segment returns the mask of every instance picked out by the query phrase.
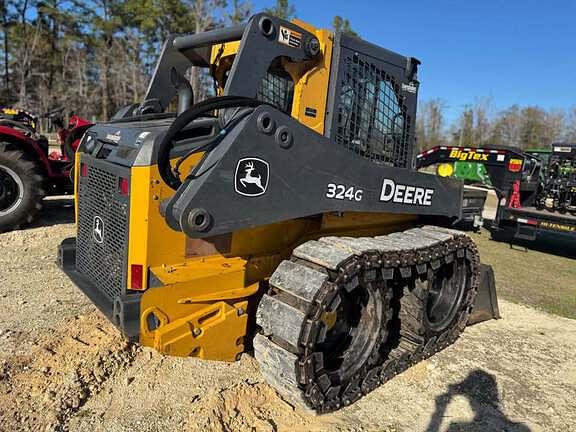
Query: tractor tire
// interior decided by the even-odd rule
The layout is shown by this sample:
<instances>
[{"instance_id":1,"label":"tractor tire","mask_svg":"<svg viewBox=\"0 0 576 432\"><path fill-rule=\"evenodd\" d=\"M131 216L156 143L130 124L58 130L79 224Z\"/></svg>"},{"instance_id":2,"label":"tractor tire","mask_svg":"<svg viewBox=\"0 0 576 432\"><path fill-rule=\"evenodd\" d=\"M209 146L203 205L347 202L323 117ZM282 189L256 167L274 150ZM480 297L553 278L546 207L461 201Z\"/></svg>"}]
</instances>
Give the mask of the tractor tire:
<instances>
[{"instance_id":1,"label":"tractor tire","mask_svg":"<svg viewBox=\"0 0 576 432\"><path fill-rule=\"evenodd\" d=\"M43 187L43 178L40 174L35 163L26 159L24 153L17 151L0 152L0 232L16 229L32 222L36 214L42 207L42 201L45 195Z\"/></svg>"},{"instance_id":2,"label":"tractor tire","mask_svg":"<svg viewBox=\"0 0 576 432\"><path fill-rule=\"evenodd\" d=\"M476 247L469 237L460 232L431 226L426 226L384 236L359 238L341 237L327 237L307 242L294 249L291 260L282 262L270 278L270 288L258 305L256 320L261 329L253 341L255 357L266 380L292 405L318 413L332 412L352 403L413 365L454 343L465 327L473 307L479 285L479 257Z\"/></svg>"}]
</instances>

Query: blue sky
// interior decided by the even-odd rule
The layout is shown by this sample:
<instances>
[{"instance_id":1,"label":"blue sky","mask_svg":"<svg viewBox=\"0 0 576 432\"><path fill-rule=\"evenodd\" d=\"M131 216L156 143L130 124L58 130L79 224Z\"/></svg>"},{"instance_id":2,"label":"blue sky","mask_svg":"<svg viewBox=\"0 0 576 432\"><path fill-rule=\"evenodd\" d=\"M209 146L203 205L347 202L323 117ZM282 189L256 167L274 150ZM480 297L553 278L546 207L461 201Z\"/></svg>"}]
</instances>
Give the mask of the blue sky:
<instances>
[{"instance_id":1,"label":"blue sky","mask_svg":"<svg viewBox=\"0 0 576 432\"><path fill-rule=\"evenodd\" d=\"M365 39L394 51L419 58L422 62L419 76L421 83L420 100L441 97L448 103L447 120L452 122L466 104L473 103L476 97L491 97L495 108L501 109L513 104L526 105L537 105L547 109L576 106L576 0L427 0L400 1L336 0L332 1L294 0L297 17L319 27L330 27L333 15L340 15L350 20L354 29ZM274 5L274 0L252 0L255 11Z\"/></svg>"}]
</instances>

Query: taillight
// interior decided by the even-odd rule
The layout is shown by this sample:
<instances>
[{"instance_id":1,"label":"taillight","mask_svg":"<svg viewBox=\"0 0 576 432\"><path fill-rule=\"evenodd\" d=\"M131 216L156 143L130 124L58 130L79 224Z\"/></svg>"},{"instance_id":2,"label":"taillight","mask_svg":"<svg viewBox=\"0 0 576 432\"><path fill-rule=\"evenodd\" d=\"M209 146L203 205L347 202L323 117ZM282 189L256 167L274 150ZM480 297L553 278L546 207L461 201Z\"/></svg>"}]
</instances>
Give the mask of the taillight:
<instances>
[{"instance_id":1,"label":"taillight","mask_svg":"<svg viewBox=\"0 0 576 432\"><path fill-rule=\"evenodd\" d=\"M127 179L125 178L120 177L119 179L119 183L118 188L119 186L119 192L123 195L128 195L129 193L129 183Z\"/></svg>"},{"instance_id":2,"label":"taillight","mask_svg":"<svg viewBox=\"0 0 576 432\"><path fill-rule=\"evenodd\" d=\"M80 173L82 177L86 177L88 174L88 168L86 164L82 163L81 162L81 166Z\"/></svg>"},{"instance_id":3,"label":"taillight","mask_svg":"<svg viewBox=\"0 0 576 432\"><path fill-rule=\"evenodd\" d=\"M131 267L131 289L137 290L141 290L143 287L143 266L139 264L132 264Z\"/></svg>"},{"instance_id":4,"label":"taillight","mask_svg":"<svg viewBox=\"0 0 576 432\"><path fill-rule=\"evenodd\" d=\"M521 159L510 159L508 165L508 169L509 171L514 173L519 172L522 170L523 164L523 160Z\"/></svg>"}]
</instances>

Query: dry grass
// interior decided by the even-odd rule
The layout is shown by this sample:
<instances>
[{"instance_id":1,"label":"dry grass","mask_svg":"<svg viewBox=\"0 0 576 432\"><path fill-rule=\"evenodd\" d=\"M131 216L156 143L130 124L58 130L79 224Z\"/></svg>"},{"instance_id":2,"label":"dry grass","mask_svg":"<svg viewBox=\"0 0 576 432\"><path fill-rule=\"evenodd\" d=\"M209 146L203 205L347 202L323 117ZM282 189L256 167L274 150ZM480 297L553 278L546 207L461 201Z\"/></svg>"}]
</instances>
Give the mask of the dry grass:
<instances>
[{"instance_id":1,"label":"dry grass","mask_svg":"<svg viewBox=\"0 0 576 432\"><path fill-rule=\"evenodd\" d=\"M484 230L479 234L471 234L479 247L482 262L492 265L495 273L497 292L499 297L518 303L535 307L542 310L569 318L576 319L576 268L574 259L532 250L523 250L513 249L506 243L497 242L490 239L490 234Z\"/></svg>"}]
</instances>

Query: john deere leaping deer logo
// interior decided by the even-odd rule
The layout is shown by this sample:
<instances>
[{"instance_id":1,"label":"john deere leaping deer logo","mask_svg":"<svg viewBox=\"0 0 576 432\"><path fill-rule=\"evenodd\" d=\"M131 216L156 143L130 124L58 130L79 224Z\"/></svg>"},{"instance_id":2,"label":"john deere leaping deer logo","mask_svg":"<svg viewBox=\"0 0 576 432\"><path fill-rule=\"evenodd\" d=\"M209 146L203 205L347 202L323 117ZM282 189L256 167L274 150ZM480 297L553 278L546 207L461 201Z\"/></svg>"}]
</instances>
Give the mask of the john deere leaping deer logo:
<instances>
[{"instance_id":1,"label":"john deere leaping deer logo","mask_svg":"<svg viewBox=\"0 0 576 432\"><path fill-rule=\"evenodd\" d=\"M93 222L93 238L95 242L101 244L103 243L104 235L104 223L101 217L97 216L95 216Z\"/></svg>"},{"instance_id":2,"label":"john deere leaping deer logo","mask_svg":"<svg viewBox=\"0 0 576 432\"><path fill-rule=\"evenodd\" d=\"M269 176L269 163L259 158L243 158L238 161L235 174L235 188L236 192L242 195L252 197L261 195L265 193L267 189Z\"/></svg>"}]
</instances>

